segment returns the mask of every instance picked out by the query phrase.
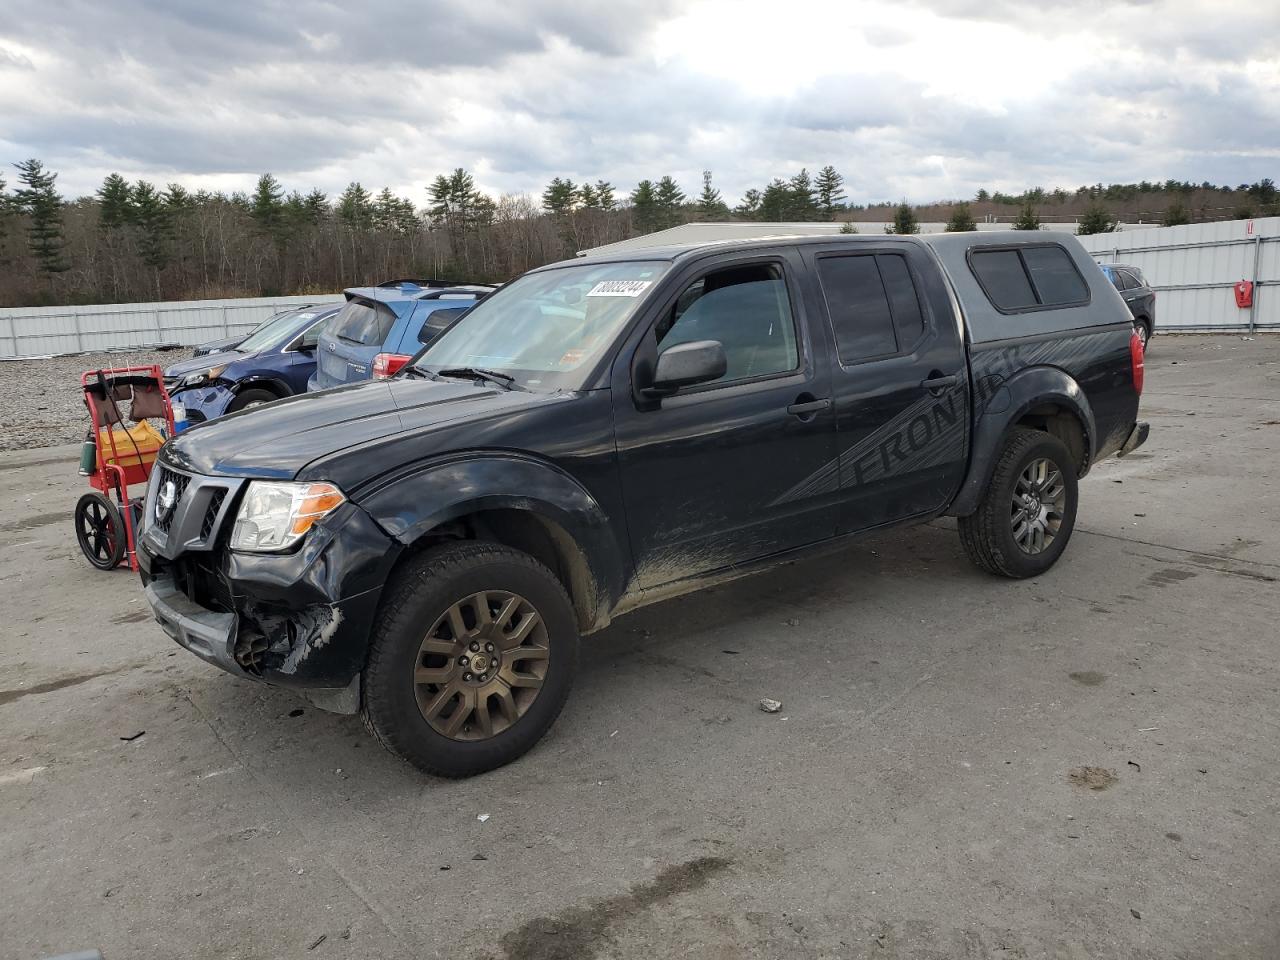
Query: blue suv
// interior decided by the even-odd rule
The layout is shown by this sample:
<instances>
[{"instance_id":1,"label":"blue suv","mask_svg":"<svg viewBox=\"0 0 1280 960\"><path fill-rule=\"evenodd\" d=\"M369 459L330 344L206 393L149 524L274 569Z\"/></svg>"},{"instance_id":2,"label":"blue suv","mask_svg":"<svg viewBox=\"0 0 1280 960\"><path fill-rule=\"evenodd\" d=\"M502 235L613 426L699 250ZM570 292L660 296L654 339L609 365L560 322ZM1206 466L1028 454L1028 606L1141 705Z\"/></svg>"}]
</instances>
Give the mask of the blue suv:
<instances>
[{"instance_id":1,"label":"blue suv","mask_svg":"<svg viewBox=\"0 0 1280 960\"><path fill-rule=\"evenodd\" d=\"M477 302L494 291L494 285L428 280L394 280L373 287L344 290L347 301L333 321L320 336L318 368L306 388L312 391L375 378L386 378L395 373L425 345Z\"/></svg>"},{"instance_id":2,"label":"blue suv","mask_svg":"<svg viewBox=\"0 0 1280 960\"><path fill-rule=\"evenodd\" d=\"M301 308L277 316L255 330L230 350L177 362L165 370L165 383L174 403L184 406L188 422L194 424L274 400L305 392L307 384L315 371L318 340L322 330L343 308L343 304L327 304Z\"/></svg>"}]
</instances>

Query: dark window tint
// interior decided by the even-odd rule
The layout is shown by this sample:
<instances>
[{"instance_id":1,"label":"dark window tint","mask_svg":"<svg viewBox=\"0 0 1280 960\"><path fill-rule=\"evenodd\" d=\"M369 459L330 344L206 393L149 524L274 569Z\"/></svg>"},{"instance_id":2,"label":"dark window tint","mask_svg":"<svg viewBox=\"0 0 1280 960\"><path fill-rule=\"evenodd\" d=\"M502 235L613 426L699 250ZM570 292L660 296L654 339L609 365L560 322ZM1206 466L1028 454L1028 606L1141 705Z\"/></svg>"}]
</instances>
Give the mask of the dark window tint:
<instances>
[{"instance_id":1,"label":"dark window tint","mask_svg":"<svg viewBox=\"0 0 1280 960\"><path fill-rule=\"evenodd\" d=\"M1123 289L1120 273L1112 268L1103 265L1102 270L1104 275L1118 291Z\"/></svg>"},{"instance_id":2,"label":"dark window tint","mask_svg":"<svg viewBox=\"0 0 1280 960\"><path fill-rule=\"evenodd\" d=\"M850 363L871 357L895 354L898 348L888 296L873 254L844 257L824 257L818 260L819 274L836 338L838 354L842 363Z\"/></svg>"},{"instance_id":3,"label":"dark window tint","mask_svg":"<svg viewBox=\"0 0 1280 960\"><path fill-rule=\"evenodd\" d=\"M897 335L898 351L905 353L912 349L924 333L924 320L917 292L904 257L895 255L879 255L877 260L884 286L887 291Z\"/></svg>"},{"instance_id":4,"label":"dark window tint","mask_svg":"<svg viewBox=\"0 0 1280 960\"><path fill-rule=\"evenodd\" d=\"M717 340L724 346L727 362L726 374L717 383L777 374L797 369L799 362L796 335L786 286L780 268L774 264L759 264L712 273L690 285L682 294L668 316L658 324L656 333L661 350L676 344L702 340Z\"/></svg>"},{"instance_id":5,"label":"dark window tint","mask_svg":"<svg viewBox=\"0 0 1280 960\"><path fill-rule=\"evenodd\" d=\"M1141 281L1130 271L1117 271L1122 279L1122 289L1128 290L1137 288L1143 285Z\"/></svg>"},{"instance_id":6,"label":"dark window tint","mask_svg":"<svg viewBox=\"0 0 1280 960\"><path fill-rule=\"evenodd\" d=\"M993 304L1000 310L1017 310L1038 305L1035 296L1018 252L1014 250L976 250L971 255L972 267Z\"/></svg>"},{"instance_id":7,"label":"dark window tint","mask_svg":"<svg viewBox=\"0 0 1280 960\"><path fill-rule=\"evenodd\" d=\"M439 309L430 313L418 334L418 341L424 344L429 342L466 311L470 307L459 307L461 308Z\"/></svg>"},{"instance_id":8,"label":"dark window tint","mask_svg":"<svg viewBox=\"0 0 1280 960\"><path fill-rule=\"evenodd\" d=\"M1088 289L1066 250L1059 246L1028 247L1021 252L1041 303L1046 306L1052 306L1088 300Z\"/></svg>"},{"instance_id":9,"label":"dark window tint","mask_svg":"<svg viewBox=\"0 0 1280 960\"><path fill-rule=\"evenodd\" d=\"M332 330L333 334L341 339L366 346L383 344L395 320L395 315L390 309L380 304L376 306L362 301L354 300L348 302L334 319Z\"/></svg>"}]
</instances>

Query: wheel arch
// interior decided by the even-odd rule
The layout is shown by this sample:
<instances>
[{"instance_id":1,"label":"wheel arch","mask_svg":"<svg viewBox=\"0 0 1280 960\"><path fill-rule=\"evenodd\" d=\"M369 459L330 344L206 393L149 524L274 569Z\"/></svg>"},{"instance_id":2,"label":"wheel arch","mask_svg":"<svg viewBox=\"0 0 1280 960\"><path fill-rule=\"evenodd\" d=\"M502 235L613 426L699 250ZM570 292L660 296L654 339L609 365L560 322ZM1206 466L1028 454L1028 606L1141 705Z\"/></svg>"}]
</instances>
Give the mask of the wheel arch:
<instances>
[{"instance_id":1,"label":"wheel arch","mask_svg":"<svg viewBox=\"0 0 1280 960\"><path fill-rule=\"evenodd\" d=\"M599 503L576 480L548 463L530 458L509 456L478 456L412 470L360 498L361 504L385 530L406 547L398 562L436 544L452 540L482 540L504 544L534 556L558 577L571 598L582 633L605 627L622 589L624 554Z\"/></svg>"},{"instance_id":2,"label":"wheel arch","mask_svg":"<svg viewBox=\"0 0 1280 960\"><path fill-rule=\"evenodd\" d=\"M293 395L291 388L282 380L270 374L251 374L238 380L230 386L232 393L237 396L249 389L262 389L272 393L279 399L285 398Z\"/></svg>"},{"instance_id":3,"label":"wheel arch","mask_svg":"<svg viewBox=\"0 0 1280 960\"><path fill-rule=\"evenodd\" d=\"M954 516L967 516L975 511L989 483L1009 430L1017 425L1042 430L1060 439L1076 460L1077 476L1084 477L1091 465L1096 449L1097 437L1094 417L1087 396L1072 376L1059 367L1037 366L1023 369L1002 383L976 411L969 466L959 492L947 513Z\"/></svg>"}]
</instances>

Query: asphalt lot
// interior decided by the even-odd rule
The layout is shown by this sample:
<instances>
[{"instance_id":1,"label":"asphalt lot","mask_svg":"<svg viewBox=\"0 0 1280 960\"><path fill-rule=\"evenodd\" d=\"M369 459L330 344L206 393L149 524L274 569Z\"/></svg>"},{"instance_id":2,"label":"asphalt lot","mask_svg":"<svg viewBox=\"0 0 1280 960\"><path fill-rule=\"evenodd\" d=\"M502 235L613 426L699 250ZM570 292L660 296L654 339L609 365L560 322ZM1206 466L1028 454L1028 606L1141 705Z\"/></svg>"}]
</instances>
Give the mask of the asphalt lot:
<instances>
[{"instance_id":1,"label":"asphalt lot","mask_svg":"<svg viewBox=\"0 0 1280 960\"><path fill-rule=\"evenodd\" d=\"M434 781L395 761L366 736L358 719L325 715L287 693L233 679L180 650L150 622L133 575L91 570L74 543L70 513L84 487L71 446L0 453L0 794L0 957L27 958L96 946L111 960L130 958L776 958L1265 958L1280 952L1280 584L1280 338L1159 338L1151 346L1143 408L1153 437L1134 457L1101 465L1083 484L1079 526L1062 563L1039 581L998 581L969 566L947 521L866 540L844 552L627 615L585 645L579 685L549 739L514 766L465 782ZM784 701L776 716L757 709L764 696Z\"/></svg>"}]
</instances>

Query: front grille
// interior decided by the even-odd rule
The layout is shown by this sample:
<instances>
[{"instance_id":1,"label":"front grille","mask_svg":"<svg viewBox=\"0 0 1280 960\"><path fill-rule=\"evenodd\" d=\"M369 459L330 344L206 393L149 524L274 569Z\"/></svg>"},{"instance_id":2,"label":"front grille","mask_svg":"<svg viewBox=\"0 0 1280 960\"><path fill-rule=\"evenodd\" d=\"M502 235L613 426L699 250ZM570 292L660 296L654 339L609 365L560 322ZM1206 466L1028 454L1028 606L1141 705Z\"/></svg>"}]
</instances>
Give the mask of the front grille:
<instances>
[{"instance_id":1,"label":"front grille","mask_svg":"<svg viewBox=\"0 0 1280 960\"><path fill-rule=\"evenodd\" d=\"M219 514L227 493L226 489L220 488L213 493L202 522L200 537L202 541L208 540L215 531Z\"/></svg>"},{"instance_id":2,"label":"front grille","mask_svg":"<svg viewBox=\"0 0 1280 960\"><path fill-rule=\"evenodd\" d=\"M188 554L176 562L171 567L176 587L192 601L203 608L228 612L234 611L234 605L231 591L211 561Z\"/></svg>"},{"instance_id":3,"label":"front grille","mask_svg":"<svg viewBox=\"0 0 1280 960\"><path fill-rule=\"evenodd\" d=\"M190 477L161 467L161 471L157 491L163 488L166 483L173 482L175 489L174 507L165 513L163 517L157 517L155 521L156 528L167 534L177 513L183 497L190 482Z\"/></svg>"}]
</instances>

